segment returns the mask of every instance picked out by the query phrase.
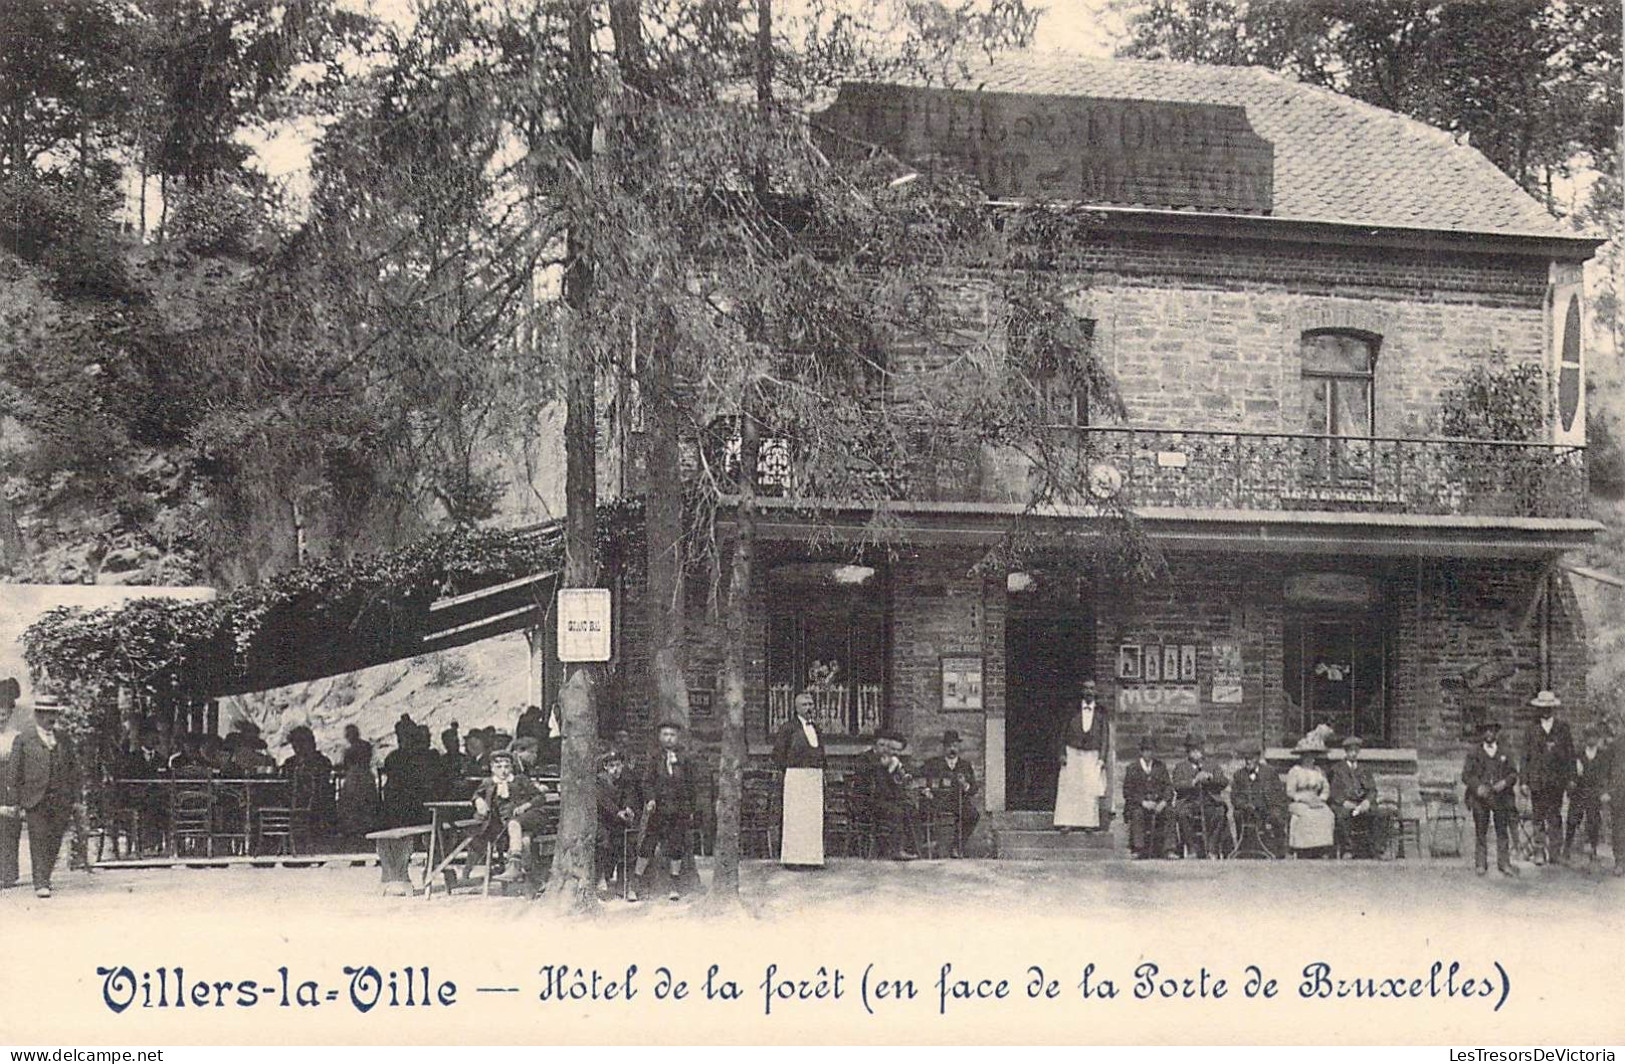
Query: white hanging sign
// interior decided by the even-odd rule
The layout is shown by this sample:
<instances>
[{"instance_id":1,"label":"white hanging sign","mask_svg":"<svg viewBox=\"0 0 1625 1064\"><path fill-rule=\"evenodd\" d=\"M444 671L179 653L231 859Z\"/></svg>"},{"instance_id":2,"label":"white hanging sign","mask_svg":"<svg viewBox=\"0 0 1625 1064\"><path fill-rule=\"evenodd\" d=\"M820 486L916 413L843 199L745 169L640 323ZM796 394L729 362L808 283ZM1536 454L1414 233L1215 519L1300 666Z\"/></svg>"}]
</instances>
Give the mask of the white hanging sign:
<instances>
[{"instance_id":1,"label":"white hanging sign","mask_svg":"<svg viewBox=\"0 0 1625 1064\"><path fill-rule=\"evenodd\" d=\"M611 658L611 591L599 588L567 588L559 590L557 597L557 644L559 661L563 663L606 662Z\"/></svg>"}]
</instances>

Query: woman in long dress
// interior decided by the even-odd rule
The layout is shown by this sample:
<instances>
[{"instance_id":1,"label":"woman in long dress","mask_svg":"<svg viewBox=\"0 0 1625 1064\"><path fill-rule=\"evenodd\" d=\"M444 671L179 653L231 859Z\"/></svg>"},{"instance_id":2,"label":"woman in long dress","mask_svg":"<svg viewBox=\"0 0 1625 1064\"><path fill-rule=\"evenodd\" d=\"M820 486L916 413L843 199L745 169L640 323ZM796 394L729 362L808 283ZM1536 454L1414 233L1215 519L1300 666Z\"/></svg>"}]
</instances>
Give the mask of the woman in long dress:
<instances>
[{"instance_id":1,"label":"woman in long dress","mask_svg":"<svg viewBox=\"0 0 1625 1064\"><path fill-rule=\"evenodd\" d=\"M1329 804L1330 788L1328 779L1317 763L1317 756L1325 752L1324 746L1305 740L1292 750L1301 760L1287 774L1285 784L1290 806L1289 846L1301 857L1319 856L1333 845L1335 817Z\"/></svg>"},{"instance_id":2,"label":"woman in long dress","mask_svg":"<svg viewBox=\"0 0 1625 1064\"><path fill-rule=\"evenodd\" d=\"M775 737L774 758L783 775L780 863L787 867L819 867L824 866L823 819L825 749L816 725L811 721L816 699L811 693L803 692L795 696L793 713Z\"/></svg>"},{"instance_id":3,"label":"woman in long dress","mask_svg":"<svg viewBox=\"0 0 1625 1064\"><path fill-rule=\"evenodd\" d=\"M359 840L378 826L379 810L379 795L372 765L372 746L360 737L359 729L353 724L345 728L346 745L341 762L341 786L337 801L337 819L341 835L348 840Z\"/></svg>"},{"instance_id":4,"label":"woman in long dress","mask_svg":"<svg viewBox=\"0 0 1625 1064\"><path fill-rule=\"evenodd\" d=\"M1104 709L1095 703L1096 688L1093 680L1084 680L1078 708L1069 716L1062 735L1054 824L1063 834L1074 828L1097 829L1101 827L1100 798L1106 794L1104 763L1107 740L1107 715Z\"/></svg>"}]
</instances>

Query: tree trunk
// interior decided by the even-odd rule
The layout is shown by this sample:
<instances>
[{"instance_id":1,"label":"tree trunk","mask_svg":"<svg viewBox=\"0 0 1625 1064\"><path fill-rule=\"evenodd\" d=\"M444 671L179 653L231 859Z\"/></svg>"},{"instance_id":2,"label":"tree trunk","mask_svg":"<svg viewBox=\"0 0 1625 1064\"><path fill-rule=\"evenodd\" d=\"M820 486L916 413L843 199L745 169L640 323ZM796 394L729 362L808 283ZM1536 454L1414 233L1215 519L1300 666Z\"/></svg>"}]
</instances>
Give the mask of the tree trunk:
<instances>
[{"instance_id":1,"label":"tree trunk","mask_svg":"<svg viewBox=\"0 0 1625 1064\"><path fill-rule=\"evenodd\" d=\"M563 296L572 313L567 370L565 437L566 471L565 566L563 587L595 587L598 575L596 552L596 365L581 316L587 309L593 281L590 234L577 220L569 229ZM578 663L569 665L559 699L563 735L560 771L561 797L557 841L546 895L556 909L576 913L597 907L595 853L597 827L594 756L598 728L595 699L597 666ZM593 113L591 4L578 0L573 4L569 34L569 73L571 84L565 133L569 148L584 172L591 164ZM585 218L585 183L573 192L576 219Z\"/></svg>"},{"instance_id":2,"label":"tree trunk","mask_svg":"<svg viewBox=\"0 0 1625 1064\"><path fill-rule=\"evenodd\" d=\"M655 331L640 368L649 444L645 497L645 525L648 623L653 650L649 679L649 697L655 721L672 720L689 727L685 644L684 553L684 510L678 434L678 417L670 354L673 324L666 314Z\"/></svg>"},{"instance_id":3,"label":"tree trunk","mask_svg":"<svg viewBox=\"0 0 1625 1064\"><path fill-rule=\"evenodd\" d=\"M724 624L725 637L722 686L723 730L718 779L717 842L711 892L717 906L726 906L739 900L740 837L743 775L748 756L745 721L745 635L753 583L756 507L754 479L759 445L753 414L754 405L747 400L742 409L738 501Z\"/></svg>"}]
</instances>

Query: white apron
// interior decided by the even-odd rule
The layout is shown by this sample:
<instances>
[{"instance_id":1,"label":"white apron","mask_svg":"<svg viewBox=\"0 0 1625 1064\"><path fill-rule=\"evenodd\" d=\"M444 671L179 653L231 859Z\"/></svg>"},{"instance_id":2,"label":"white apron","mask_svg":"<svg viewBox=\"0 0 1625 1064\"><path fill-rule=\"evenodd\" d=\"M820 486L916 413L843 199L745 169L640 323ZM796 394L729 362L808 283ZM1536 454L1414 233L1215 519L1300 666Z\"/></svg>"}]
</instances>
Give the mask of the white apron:
<instances>
[{"instance_id":1,"label":"white apron","mask_svg":"<svg viewBox=\"0 0 1625 1064\"><path fill-rule=\"evenodd\" d=\"M821 768L805 767L801 768L787 768L784 772L782 801L783 817L780 862L786 866L824 866L823 800L824 774Z\"/></svg>"},{"instance_id":2,"label":"white apron","mask_svg":"<svg viewBox=\"0 0 1625 1064\"><path fill-rule=\"evenodd\" d=\"M1096 828L1100 826L1099 798L1106 794L1105 780L1099 752L1067 747L1065 763L1061 766L1058 779L1054 824L1058 827Z\"/></svg>"}]
</instances>

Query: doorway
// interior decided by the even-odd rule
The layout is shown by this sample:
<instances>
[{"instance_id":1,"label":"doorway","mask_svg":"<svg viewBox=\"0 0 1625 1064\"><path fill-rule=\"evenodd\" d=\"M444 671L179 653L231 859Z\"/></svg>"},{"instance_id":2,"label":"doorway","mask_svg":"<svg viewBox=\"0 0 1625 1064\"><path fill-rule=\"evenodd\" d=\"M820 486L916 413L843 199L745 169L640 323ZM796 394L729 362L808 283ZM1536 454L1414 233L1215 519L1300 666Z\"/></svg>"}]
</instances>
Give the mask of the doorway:
<instances>
[{"instance_id":1,"label":"doorway","mask_svg":"<svg viewBox=\"0 0 1625 1064\"><path fill-rule=\"evenodd\" d=\"M1061 735L1067 717L1077 704L1082 680L1092 675L1094 659L1094 623L1092 615L1074 608L1065 612L1011 612L1006 622L1006 807L1012 810L1054 810Z\"/></svg>"}]
</instances>

